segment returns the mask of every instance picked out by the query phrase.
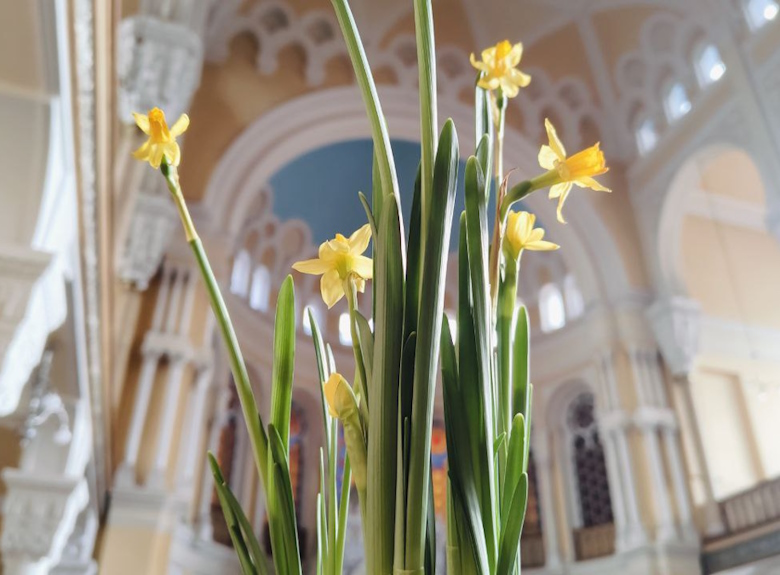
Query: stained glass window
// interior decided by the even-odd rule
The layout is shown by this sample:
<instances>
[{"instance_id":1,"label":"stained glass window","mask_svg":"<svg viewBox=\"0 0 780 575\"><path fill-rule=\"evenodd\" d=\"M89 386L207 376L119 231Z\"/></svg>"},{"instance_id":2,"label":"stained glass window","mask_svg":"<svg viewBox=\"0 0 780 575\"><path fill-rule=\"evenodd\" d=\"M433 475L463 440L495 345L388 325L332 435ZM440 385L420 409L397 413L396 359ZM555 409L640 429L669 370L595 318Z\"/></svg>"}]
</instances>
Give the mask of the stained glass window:
<instances>
[{"instance_id":1,"label":"stained glass window","mask_svg":"<svg viewBox=\"0 0 780 575\"><path fill-rule=\"evenodd\" d=\"M604 452L599 436L595 416L594 395L586 392L579 395L570 405L567 415L567 426L571 435L572 447L573 467L576 477L576 483L583 528L612 523L613 518Z\"/></svg>"}]
</instances>

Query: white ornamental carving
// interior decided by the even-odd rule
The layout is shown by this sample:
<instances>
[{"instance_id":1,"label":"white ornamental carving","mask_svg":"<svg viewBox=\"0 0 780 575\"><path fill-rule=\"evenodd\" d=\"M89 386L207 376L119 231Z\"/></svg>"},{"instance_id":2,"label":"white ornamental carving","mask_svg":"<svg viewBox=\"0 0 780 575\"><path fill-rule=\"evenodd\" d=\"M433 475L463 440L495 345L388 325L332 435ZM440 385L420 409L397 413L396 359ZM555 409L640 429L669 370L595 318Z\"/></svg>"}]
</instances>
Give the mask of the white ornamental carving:
<instances>
[{"instance_id":1,"label":"white ornamental carving","mask_svg":"<svg viewBox=\"0 0 780 575\"><path fill-rule=\"evenodd\" d=\"M681 376L689 374L693 366L693 362L699 349L699 345L701 326L701 309L699 304L693 300L678 296L656 301L648 310L647 314L653 329L659 347L665 361L675 376Z\"/></svg>"},{"instance_id":2,"label":"white ornamental carving","mask_svg":"<svg viewBox=\"0 0 780 575\"><path fill-rule=\"evenodd\" d=\"M133 213L119 267L119 276L123 281L134 284L137 289L144 291L160 266L177 222L175 209L167 194L156 192L155 184L162 181L154 171L147 170L146 182L136 198Z\"/></svg>"},{"instance_id":3,"label":"white ornamental carving","mask_svg":"<svg viewBox=\"0 0 780 575\"><path fill-rule=\"evenodd\" d=\"M118 102L120 119L128 123L133 121L132 112L147 110L155 106L162 108L169 117L176 118L189 109L192 97L200 82L203 59L203 45L200 36L187 26L146 16L135 16L124 20L119 24L117 61L119 85Z\"/></svg>"},{"instance_id":4,"label":"white ornamental carving","mask_svg":"<svg viewBox=\"0 0 780 575\"><path fill-rule=\"evenodd\" d=\"M2 477L7 487L7 492L3 508L4 526L1 545L4 570L10 574L15 573L48 572L59 559L78 516L88 502L88 490L85 478L41 476L34 473L9 468L3 471Z\"/></svg>"}]
</instances>

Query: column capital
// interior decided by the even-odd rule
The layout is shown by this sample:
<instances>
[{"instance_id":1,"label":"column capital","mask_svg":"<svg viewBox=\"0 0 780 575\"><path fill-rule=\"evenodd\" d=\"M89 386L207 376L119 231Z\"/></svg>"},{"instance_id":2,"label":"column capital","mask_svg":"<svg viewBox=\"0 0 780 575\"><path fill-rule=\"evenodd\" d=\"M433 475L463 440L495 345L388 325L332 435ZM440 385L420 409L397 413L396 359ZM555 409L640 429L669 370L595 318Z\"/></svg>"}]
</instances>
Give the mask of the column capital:
<instances>
[{"instance_id":1,"label":"column capital","mask_svg":"<svg viewBox=\"0 0 780 575\"><path fill-rule=\"evenodd\" d=\"M133 123L133 112L159 106L173 120L189 109L192 97L200 82L203 59L203 41L198 33L184 24L163 20L153 16L139 15L124 19L118 27L118 75L119 83L118 104L120 119L128 123ZM155 62L153 67L146 66L146 62Z\"/></svg>"},{"instance_id":2,"label":"column capital","mask_svg":"<svg viewBox=\"0 0 780 575\"><path fill-rule=\"evenodd\" d=\"M7 489L3 510L4 519L1 544L3 564L8 573L47 573L59 560L79 514L87 504L89 497L86 480L78 477L42 475L11 468L3 470L2 477Z\"/></svg>"},{"instance_id":3,"label":"column capital","mask_svg":"<svg viewBox=\"0 0 780 575\"><path fill-rule=\"evenodd\" d=\"M634 413L632 418L635 425L639 428L644 430L657 428L665 430L671 430L673 431L677 429L677 422L675 414L671 409L648 406L644 406L637 409Z\"/></svg>"},{"instance_id":4,"label":"column capital","mask_svg":"<svg viewBox=\"0 0 780 575\"><path fill-rule=\"evenodd\" d=\"M701 327L701 308L698 302L692 299L680 296L659 299L648 308L647 314L664 360L675 376L687 375L691 371L695 357L698 351Z\"/></svg>"}]
</instances>

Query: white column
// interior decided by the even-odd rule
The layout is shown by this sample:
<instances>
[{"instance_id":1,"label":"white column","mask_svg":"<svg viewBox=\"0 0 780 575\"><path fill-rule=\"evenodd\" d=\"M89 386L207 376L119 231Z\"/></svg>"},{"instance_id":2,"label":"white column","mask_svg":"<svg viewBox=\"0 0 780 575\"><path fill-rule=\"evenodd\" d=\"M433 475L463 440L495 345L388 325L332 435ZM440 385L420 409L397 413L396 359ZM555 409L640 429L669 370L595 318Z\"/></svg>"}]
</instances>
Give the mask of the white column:
<instances>
[{"instance_id":1,"label":"white column","mask_svg":"<svg viewBox=\"0 0 780 575\"><path fill-rule=\"evenodd\" d=\"M643 361L642 352L635 348L629 348L628 353L629 361L631 368L633 379L635 389L637 393L638 403L641 406L653 405L653 396L648 388L643 368Z\"/></svg>"},{"instance_id":2,"label":"white column","mask_svg":"<svg viewBox=\"0 0 780 575\"><path fill-rule=\"evenodd\" d=\"M212 473L207 459L204 464L197 521L197 531L200 539L206 541L212 541L212 529L210 513L213 481ZM208 450L216 455L218 451L221 430L228 422L231 393L229 387L223 386L218 395L214 412L209 431Z\"/></svg>"},{"instance_id":3,"label":"white column","mask_svg":"<svg viewBox=\"0 0 780 575\"><path fill-rule=\"evenodd\" d=\"M200 280L192 270L181 271L183 280L186 284L186 291L184 301L179 320L178 333L186 337L189 333L192 317L194 298L195 298L197 283ZM212 317L211 313L206 317Z\"/></svg>"},{"instance_id":4,"label":"white column","mask_svg":"<svg viewBox=\"0 0 780 575\"><path fill-rule=\"evenodd\" d=\"M574 479L571 463L568 459L569 448L567 438L560 428L552 432L554 452L557 463L558 471L564 484L565 496L565 510L559 510L560 515L564 518L566 527L562 536L568 543L564 561L569 562L574 561L575 553L573 530L579 526L577 519L578 512L577 508L578 500L576 485L572 483Z\"/></svg>"},{"instance_id":5,"label":"white column","mask_svg":"<svg viewBox=\"0 0 780 575\"><path fill-rule=\"evenodd\" d=\"M164 331L171 334L176 332L177 321L179 317L180 300L184 286L187 273L184 269L176 269L171 296L167 308Z\"/></svg>"},{"instance_id":6,"label":"white column","mask_svg":"<svg viewBox=\"0 0 780 575\"><path fill-rule=\"evenodd\" d=\"M676 503L681 534L684 541L694 543L698 541L698 533L693 522L691 506L682 459L679 448L676 431L669 427L665 427L662 432L665 450L668 460Z\"/></svg>"},{"instance_id":7,"label":"white column","mask_svg":"<svg viewBox=\"0 0 780 575\"><path fill-rule=\"evenodd\" d=\"M136 468L144 426L146 421L155 376L160 358L160 354L155 351L149 351L144 354L143 363L139 379L132 411L130 426L127 438L124 459L117 473L116 482L118 486L127 487L136 485Z\"/></svg>"},{"instance_id":8,"label":"white column","mask_svg":"<svg viewBox=\"0 0 780 575\"><path fill-rule=\"evenodd\" d=\"M200 430L203 429L206 401L213 374L212 370L208 368L202 368L198 373L188 404L185 422L183 426L182 438L180 442L180 455L178 464L177 487L189 492L195 477L195 467L201 447L200 438Z\"/></svg>"},{"instance_id":9,"label":"white column","mask_svg":"<svg viewBox=\"0 0 780 575\"><path fill-rule=\"evenodd\" d=\"M533 444L533 449L537 481L536 486L542 523L545 554L545 569L554 570L559 568L561 564L560 550L558 543L558 524L555 512L553 489L554 484L551 466L551 460L546 430L537 429L532 437L536 439Z\"/></svg>"},{"instance_id":10,"label":"white column","mask_svg":"<svg viewBox=\"0 0 780 575\"><path fill-rule=\"evenodd\" d=\"M675 378L681 387L682 407L686 412L686 419L690 424L690 431L695 459L701 475L701 480L705 497L704 505L706 528L706 535L711 536L716 536L726 532L720 509L714 495L714 489L706 458L703 441L694 406L690 387L691 383L687 376Z\"/></svg>"},{"instance_id":11,"label":"white column","mask_svg":"<svg viewBox=\"0 0 780 575\"><path fill-rule=\"evenodd\" d=\"M642 426L642 432L649 460L651 478L653 486L653 507L657 522L656 531L656 537L659 542L669 542L677 539L677 531L674 524L674 518L669 497L656 426L648 423Z\"/></svg>"},{"instance_id":12,"label":"white column","mask_svg":"<svg viewBox=\"0 0 780 575\"><path fill-rule=\"evenodd\" d=\"M154 467L146 483L148 487L160 489L164 489L166 485L166 472L172 447L173 435L175 427L177 410L180 398L183 380L183 373L186 363L186 359L181 357L173 357L169 365L168 378L166 382L165 395L163 401L163 410L161 421L161 427L158 437Z\"/></svg>"},{"instance_id":13,"label":"white column","mask_svg":"<svg viewBox=\"0 0 780 575\"><path fill-rule=\"evenodd\" d=\"M625 427L617 427L614 434L619 465L625 497L627 522L626 537L626 543L628 547L635 547L647 543L647 536L640 517L636 488L636 481L631 454L628 444Z\"/></svg>"},{"instance_id":14,"label":"white column","mask_svg":"<svg viewBox=\"0 0 780 575\"><path fill-rule=\"evenodd\" d=\"M614 473L619 477L618 482L623 498L625 527L623 531L623 536L616 540L616 546L619 539L625 550L646 544L647 538L640 516L636 489L636 482L631 454L628 444L626 414L621 409L612 359L612 353L606 353L600 360L600 372L610 396L609 398L613 411L598 417L606 424L609 418L608 426L611 431L611 443L607 448L613 452L613 458L607 452L607 457L613 460Z\"/></svg>"},{"instance_id":15,"label":"white column","mask_svg":"<svg viewBox=\"0 0 780 575\"><path fill-rule=\"evenodd\" d=\"M620 553L627 548L626 537L627 528L625 495L618 466L618 459L613 430L604 426L600 426L600 436L605 452L605 460L608 476L611 500L616 536L616 552Z\"/></svg>"}]
</instances>

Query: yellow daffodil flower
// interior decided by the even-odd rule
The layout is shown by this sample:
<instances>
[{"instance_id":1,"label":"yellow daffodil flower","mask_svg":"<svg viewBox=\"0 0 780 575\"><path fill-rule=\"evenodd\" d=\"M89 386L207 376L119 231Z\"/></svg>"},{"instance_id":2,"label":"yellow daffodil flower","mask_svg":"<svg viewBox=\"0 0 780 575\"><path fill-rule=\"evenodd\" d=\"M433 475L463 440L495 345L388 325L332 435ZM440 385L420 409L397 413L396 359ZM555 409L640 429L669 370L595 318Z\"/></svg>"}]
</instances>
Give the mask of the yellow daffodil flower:
<instances>
[{"instance_id":1,"label":"yellow daffodil flower","mask_svg":"<svg viewBox=\"0 0 780 575\"><path fill-rule=\"evenodd\" d=\"M292 267L297 271L308 274L321 275L321 292L324 301L330 310L345 294L345 286L348 282L353 281L357 290L362 293L365 288L365 281L372 278L373 266L371 258L362 255L367 248L371 237L370 225L366 224L355 232L348 238L338 233L333 240L327 241L320 245L318 258L297 262Z\"/></svg>"},{"instance_id":2,"label":"yellow daffodil flower","mask_svg":"<svg viewBox=\"0 0 780 575\"><path fill-rule=\"evenodd\" d=\"M500 88L504 96L508 98L514 98L519 92L519 88L528 86L531 80L530 76L517 69L522 57L523 49L522 43L518 43L513 46L509 41L505 40L481 52L481 61L477 61L474 54L470 54L470 60L473 67L485 73L479 80L478 85L487 90L496 90Z\"/></svg>"},{"instance_id":3,"label":"yellow daffodil flower","mask_svg":"<svg viewBox=\"0 0 780 575\"><path fill-rule=\"evenodd\" d=\"M142 161L148 161L153 168L159 169L163 159L170 165L179 166L181 155L179 144L175 141L177 137L184 133L189 125L189 117L183 113L169 130L163 111L155 107L145 115L137 113L133 114L137 125L145 134L149 136L148 140L133 153L135 158Z\"/></svg>"},{"instance_id":4,"label":"yellow daffodil flower","mask_svg":"<svg viewBox=\"0 0 780 575\"><path fill-rule=\"evenodd\" d=\"M342 386L349 387L346 381L342 375L334 372L323 385L323 390L326 400L328 406L328 410L331 417L338 418L339 409L338 409L340 401L338 397L344 393Z\"/></svg>"},{"instance_id":5,"label":"yellow daffodil flower","mask_svg":"<svg viewBox=\"0 0 780 575\"><path fill-rule=\"evenodd\" d=\"M535 190L550 185L549 198L553 199L558 198L557 219L562 223L566 223L561 212L566 199L573 185L584 188L589 188L596 191L611 192L611 190L601 185L593 178L607 172L608 168L605 163L604 155L598 143L569 157L550 120L546 118L545 125L549 140L549 145L543 145L540 150L538 160L541 167L549 171L545 174L533 180Z\"/></svg>"},{"instance_id":6,"label":"yellow daffodil flower","mask_svg":"<svg viewBox=\"0 0 780 575\"><path fill-rule=\"evenodd\" d=\"M523 250L536 251L551 251L559 249L560 246L551 242L543 240L545 230L541 228L534 228L536 217L535 215L524 211L518 212L510 212L508 216L506 232L506 247L512 257L516 260Z\"/></svg>"}]
</instances>

